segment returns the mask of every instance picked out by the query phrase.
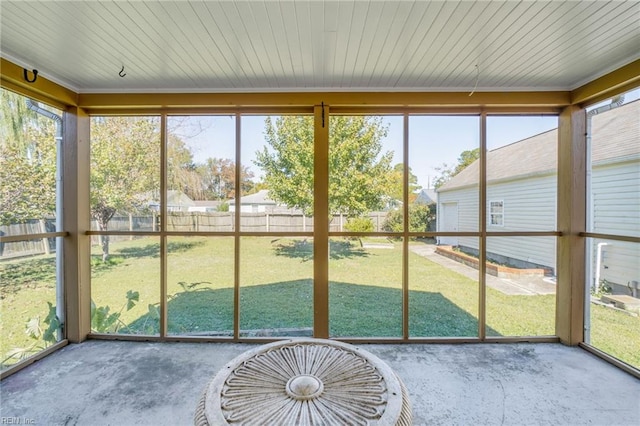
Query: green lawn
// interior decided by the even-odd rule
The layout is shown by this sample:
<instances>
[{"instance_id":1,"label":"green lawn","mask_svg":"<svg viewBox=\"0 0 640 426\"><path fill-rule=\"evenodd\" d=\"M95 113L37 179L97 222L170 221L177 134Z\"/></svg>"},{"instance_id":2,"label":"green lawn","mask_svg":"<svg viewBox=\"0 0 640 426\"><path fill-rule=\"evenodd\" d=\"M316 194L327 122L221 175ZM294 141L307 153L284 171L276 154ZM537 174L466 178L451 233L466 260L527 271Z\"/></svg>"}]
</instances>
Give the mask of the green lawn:
<instances>
[{"instance_id":1,"label":"green lawn","mask_svg":"<svg viewBox=\"0 0 640 426\"><path fill-rule=\"evenodd\" d=\"M240 328L243 335L272 335L309 332L313 325L313 246L312 239L294 239L267 237L245 237L240 240ZM383 240L387 248L362 248L359 241L331 240L329 270L330 334L334 337L402 337L402 245ZM170 334L230 336L233 329L234 238L228 237L171 237L168 242L167 276L168 286L168 328ZM92 299L103 315L101 329L121 333L155 334L159 331L160 273L159 238L148 237L132 241L112 242L110 259L106 264L101 261L98 246L92 254ZM411 337L475 337L478 332L478 283L417 255L409 253L409 324ZM2 263L0 271L2 341L0 353L36 343L25 334L25 324L30 318L39 317L42 322L48 312L47 301L55 302L54 257L41 257ZM507 296L488 287L487 292L487 336L554 335L555 296ZM640 347L640 318L596 306L592 311L592 344L636 366L640 366L640 354L634 348ZM127 310L127 292L136 303Z\"/></svg>"}]
</instances>

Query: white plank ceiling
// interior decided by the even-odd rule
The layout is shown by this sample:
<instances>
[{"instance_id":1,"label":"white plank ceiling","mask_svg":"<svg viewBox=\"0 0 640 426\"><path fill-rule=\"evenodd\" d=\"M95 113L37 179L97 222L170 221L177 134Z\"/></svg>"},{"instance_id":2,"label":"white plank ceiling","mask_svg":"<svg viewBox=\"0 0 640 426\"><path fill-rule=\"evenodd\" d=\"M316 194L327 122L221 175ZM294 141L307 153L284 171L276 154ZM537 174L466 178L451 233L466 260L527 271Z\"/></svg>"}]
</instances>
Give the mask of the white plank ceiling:
<instances>
[{"instance_id":1,"label":"white plank ceiling","mask_svg":"<svg viewBox=\"0 0 640 426\"><path fill-rule=\"evenodd\" d=\"M332 91L411 91L424 90L447 91L491 90L570 90L640 58L640 1L267 1L1 1L0 6L0 48L3 57L78 92L151 92ZM126 77L118 76L123 66Z\"/></svg>"}]
</instances>

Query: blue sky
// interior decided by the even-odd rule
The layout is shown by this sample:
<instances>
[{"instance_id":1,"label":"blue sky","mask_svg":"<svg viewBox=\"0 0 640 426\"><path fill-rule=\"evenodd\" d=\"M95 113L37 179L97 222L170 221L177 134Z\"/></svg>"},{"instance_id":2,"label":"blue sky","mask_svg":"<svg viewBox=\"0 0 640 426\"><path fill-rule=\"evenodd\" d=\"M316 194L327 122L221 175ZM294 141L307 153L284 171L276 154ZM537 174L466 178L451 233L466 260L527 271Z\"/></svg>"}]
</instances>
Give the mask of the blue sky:
<instances>
[{"instance_id":1,"label":"blue sky","mask_svg":"<svg viewBox=\"0 0 640 426\"><path fill-rule=\"evenodd\" d=\"M479 143L479 118L475 116L430 116L411 116L409 120L409 166L418 179L419 186L427 187L439 173L436 169L444 163L455 164L462 151L477 148ZM202 132L186 129L182 136L191 148L196 162L203 162L207 157L235 158L235 118L231 116L203 116L193 118L201 123ZM517 117L489 117L487 125L488 147L494 149L557 127L557 118L546 116ZM242 164L253 170L256 177L262 175L253 163L255 152L264 146L264 116L243 116L241 132L242 138ZM401 116L385 116L382 121L388 128L388 135L383 141L383 151L394 151L394 164L402 162L402 150L403 120Z\"/></svg>"},{"instance_id":2,"label":"blue sky","mask_svg":"<svg viewBox=\"0 0 640 426\"><path fill-rule=\"evenodd\" d=\"M477 148L479 143L479 116L460 116L412 115L409 120L409 166L418 179L418 184L427 188L440 173L435 169L445 164L455 165L459 156L463 151ZM200 116L191 118L191 127L188 122L178 131L191 148L196 162L201 162L210 157L235 159L235 118L231 116ZM530 116L489 116L487 120L487 149L492 150L553 129L557 127L557 116L528 115ZM263 135L265 116L250 116L243 116L241 129L242 143L241 164L250 168L259 180L261 172L253 163L255 153L265 144ZM403 120L402 116L385 116L382 121L388 128L388 135L383 141L383 152L394 151L394 164L402 162L402 154ZM625 103L640 99L640 89L625 94ZM592 106L597 107L609 101Z\"/></svg>"}]
</instances>

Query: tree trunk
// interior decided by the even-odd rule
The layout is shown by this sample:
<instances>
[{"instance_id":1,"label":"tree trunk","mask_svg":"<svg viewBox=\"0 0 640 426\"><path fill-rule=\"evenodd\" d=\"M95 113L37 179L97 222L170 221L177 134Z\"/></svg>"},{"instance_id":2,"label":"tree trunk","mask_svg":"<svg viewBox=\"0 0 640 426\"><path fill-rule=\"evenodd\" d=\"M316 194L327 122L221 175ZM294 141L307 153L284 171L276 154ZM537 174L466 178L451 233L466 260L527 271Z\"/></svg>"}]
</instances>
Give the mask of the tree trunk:
<instances>
[{"instance_id":1,"label":"tree trunk","mask_svg":"<svg viewBox=\"0 0 640 426\"><path fill-rule=\"evenodd\" d=\"M115 213L115 209L107 207L103 207L101 208L97 208L93 213L98 225L100 231L108 231L108 223ZM109 256L109 235L101 235L100 238L102 250L102 261L106 262Z\"/></svg>"},{"instance_id":2,"label":"tree trunk","mask_svg":"<svg viewBox=\"0 0 640 426\"><path fill-rule=\"evenodd\" d=\"M102 261L105 262L107 261L109 254L109 235L102 235L100 236L102 251ZM98 220L98 224L101 231L106 231L108 226L108 222L103 222L102 220Z\"/></svg>"},{"instance_id":3,"label":"tree trunk","mask_svg":"<svg viewBox=\"0 0 640 426\"><path fill-rule=\"evenodd\" d=\"M102 261L105 262L107 261L109 254L109 236L107 235L103 235L101 236L102 256Z\"/></svg>"}]
</instances>

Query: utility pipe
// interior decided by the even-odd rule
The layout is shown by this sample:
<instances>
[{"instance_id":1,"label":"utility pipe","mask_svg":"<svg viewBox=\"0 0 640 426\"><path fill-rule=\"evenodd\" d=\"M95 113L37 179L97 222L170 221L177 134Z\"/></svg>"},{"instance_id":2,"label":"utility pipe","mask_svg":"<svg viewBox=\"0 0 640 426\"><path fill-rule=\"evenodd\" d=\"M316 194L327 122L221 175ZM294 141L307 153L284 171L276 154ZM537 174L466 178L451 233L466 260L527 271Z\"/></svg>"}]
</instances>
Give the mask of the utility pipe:
<instances>
[{"instance_id":1,"label":"utility pipe","mask_svg":"<svg viewBox=\"0 0 640 426\"><path fill-rule=\"evenodd\" d=\"M63 122L62 117L46 109L40 107L38 103L30 99L26 99L26 104L29 109L54 121L56 125L55 139L56 145L56 232L61 232L63 228L63 192L62 188L63 152L62 141L63 143ZM63 244L62 237L56 237L56 314L58 318L60 326L57 331L58 340L63 339L63 331L65 320L64 310L63 261Z\"/></svg>"}]
</instances>

